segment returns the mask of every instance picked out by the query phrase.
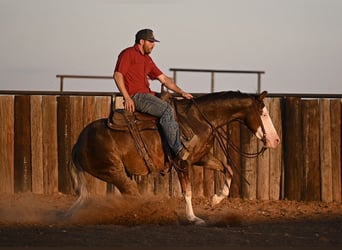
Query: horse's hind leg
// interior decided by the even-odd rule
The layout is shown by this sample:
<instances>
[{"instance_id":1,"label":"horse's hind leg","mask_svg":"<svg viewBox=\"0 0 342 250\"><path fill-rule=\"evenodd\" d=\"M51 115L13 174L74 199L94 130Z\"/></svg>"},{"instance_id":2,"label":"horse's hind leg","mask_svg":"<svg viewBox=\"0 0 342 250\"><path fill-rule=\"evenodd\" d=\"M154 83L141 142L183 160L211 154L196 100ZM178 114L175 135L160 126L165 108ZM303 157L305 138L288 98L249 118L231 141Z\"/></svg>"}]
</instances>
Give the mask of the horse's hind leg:
<instances>
[{"instance_id":1,"label":"horse's hind leg","mask_svg":"<svg viewBox=\"0 0 342 250\"><path fill-rule=\"evenodd\" d=\"M186 209L186 213L187 219L191 222L195 223L196 225L200 225L205 224L205 221L195 215L193 210L192 203L192 197L191 184L189 176L189 167L186 167L182 169L177 169L177 172L181 187L182 191L182 194L185 201Z\"/></svg>"},{"instance_id":2,"label":"horse's hind leg","mask_svg":"<svg viewBox=\"0 0 342 250\"><path fill-rule=\"evenodd\" d=\"M130 195L134 196L138 196L140 195L138 187L136 182L129 177L126 172L123 164L121 161L117 161L113 166L113 167L108 168L108 172L104 173L101 177L107 182L111 183L117 187L122 194Z\"/></svg>"}]
</instances>

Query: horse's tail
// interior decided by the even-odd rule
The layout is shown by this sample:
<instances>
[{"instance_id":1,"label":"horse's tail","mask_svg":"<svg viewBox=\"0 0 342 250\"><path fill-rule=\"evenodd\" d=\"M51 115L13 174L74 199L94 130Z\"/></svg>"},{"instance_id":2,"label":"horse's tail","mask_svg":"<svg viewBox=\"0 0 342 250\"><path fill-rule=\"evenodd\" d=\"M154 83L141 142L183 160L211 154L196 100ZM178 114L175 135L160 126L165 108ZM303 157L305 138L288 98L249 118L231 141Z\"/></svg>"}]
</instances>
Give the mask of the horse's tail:
<instances>
[{"instance_id":1,"label":"horse's tail","mask_svg":"<svg viewBox=\"0 0 342 250\"><path fill-rule=\"evenodd\" d=\"M69 162L69 169L70 175L73 185L74 193L78 195L78 198L68 210L65 214L66 217L72 216L88 199L89 197L89 193L87 187L87 181L85 175L85 173L78 160L77 151L77 142L72 149L71 158Z\"/></svg>"}]
</instances>

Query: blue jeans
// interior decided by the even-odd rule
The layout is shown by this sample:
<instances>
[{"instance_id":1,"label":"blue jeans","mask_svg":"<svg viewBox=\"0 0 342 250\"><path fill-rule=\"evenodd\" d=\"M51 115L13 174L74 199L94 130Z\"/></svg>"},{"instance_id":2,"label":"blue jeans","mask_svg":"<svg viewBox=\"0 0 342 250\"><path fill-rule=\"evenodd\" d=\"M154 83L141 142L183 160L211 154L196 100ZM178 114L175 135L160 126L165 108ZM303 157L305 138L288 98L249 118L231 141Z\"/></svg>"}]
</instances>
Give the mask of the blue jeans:
<instances>
[{"instance_id":1,"label":"blue jeans","mask_svg":"<svg viewBox=\"0 0 342 250\"><path fill-rule=\"evenodd\" d=\"M154 116L159 117L159 122L163 130L164 135L169 145L175 154L176 154L181 150L183 146L180 139L179 126L174 117L174 113L172 108L169 104L158 97L151 94L143 93L137 93L131 98L134 100L135 106L136 111L141 111L139 112L147 113Z\"/></svg>"}]
</instances>

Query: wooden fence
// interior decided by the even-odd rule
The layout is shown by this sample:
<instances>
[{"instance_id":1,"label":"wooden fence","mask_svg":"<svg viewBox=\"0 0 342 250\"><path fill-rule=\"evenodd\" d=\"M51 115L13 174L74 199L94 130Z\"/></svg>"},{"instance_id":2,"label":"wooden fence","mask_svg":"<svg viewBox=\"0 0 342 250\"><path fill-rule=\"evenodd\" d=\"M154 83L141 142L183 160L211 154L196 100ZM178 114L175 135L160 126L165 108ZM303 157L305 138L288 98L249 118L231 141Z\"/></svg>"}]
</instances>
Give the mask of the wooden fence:
<instances>
[{"instance_id":1,"label":"wooden fence","mask_svg":"<svg viewBox=\"0 0 342 250\"><path fill-rule=\"evenodd\" d=\"M243 158L229 148L234 165L235 174L231 188L230 196L248 199L275 200L281 199L304 200L341 201L341 98L315 98L307 99L296 96L266 97L266 104L282 142L278 148L266 151L262 156L254 159ZM93 120L109 116L110 96L36 95L14 95L0 95L0 192L12 193L19 192L30 192L48 194L59 192L70 193L72 188L68 173L68 165L71 149L83 127ZM172 171L165 176L155 175L134 177L142 193L150 193L180 196L180 189L176 173ZM191 170L194 196L212 196L223 183L222 173L195 166ZM243 151L256 152L261 144L246 128L237 123L232 123L225 131ZM92 193L101 194L118 192L115 187L88 175L89 186ZM223 152L214 145L214 153L224 160Z\"/></svg>"}]
</instances>

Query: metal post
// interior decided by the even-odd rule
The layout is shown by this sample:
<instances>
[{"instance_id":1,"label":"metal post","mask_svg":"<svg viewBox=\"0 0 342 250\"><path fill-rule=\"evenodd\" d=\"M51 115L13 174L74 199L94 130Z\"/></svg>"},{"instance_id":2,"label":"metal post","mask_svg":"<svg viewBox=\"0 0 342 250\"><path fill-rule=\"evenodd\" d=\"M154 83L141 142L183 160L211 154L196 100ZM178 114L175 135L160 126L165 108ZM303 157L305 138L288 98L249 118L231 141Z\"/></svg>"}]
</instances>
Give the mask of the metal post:
<instances>
[{"instance_id":1,"label":"metal post","mask_svg":"<svg viewBox=\"0 0 342 250\"><path fill-rule=\"evenodd\" d=\"M173 71L173 80L176 84L176 71Z\"/></svg>"},{"instance_id":2,"label":"metal post","mask_svg":"<svg viewBox=\"0 0 342 250\"><path fill-rule=\"evenodd\" d=\"M211 73L211 93L215 92L214 91L214 74L216 73L212 72Z\"/></svg>"},{"instance_id":3,"label":"metal post","mask_svg":"<svg viewBox=\"0 0 342 250\"><path fill-rule=\"evenodd\" d=\"M257 93L261 93L261 73L257 73L258 80L257 81Z\"/></svg>"},{"instance_id":4,"label":"metal post","mask_svg":"<svg viewBox=\"0 0 342 250\"><path fill-rule=\"evenodd\" d=\"M64 84L63 81L64 77L62 76L60 76L60 91L63 92L64 85L63 87Z\"/></svg>"}]
</instances>

